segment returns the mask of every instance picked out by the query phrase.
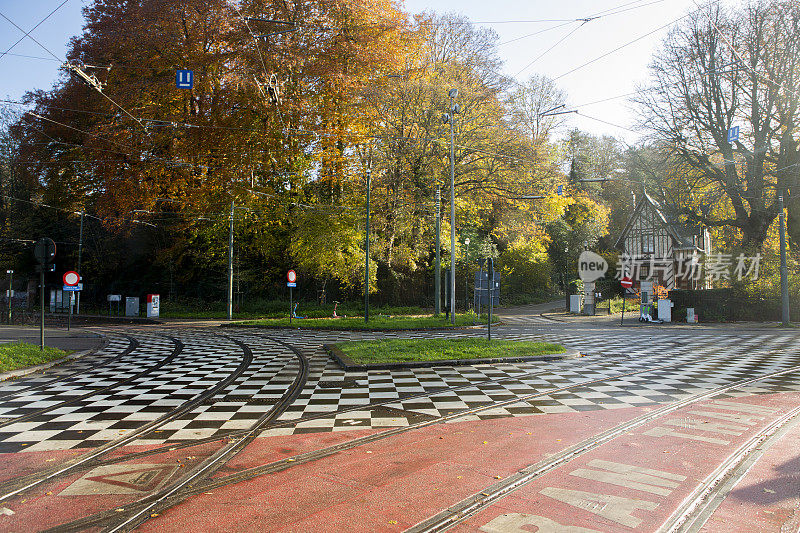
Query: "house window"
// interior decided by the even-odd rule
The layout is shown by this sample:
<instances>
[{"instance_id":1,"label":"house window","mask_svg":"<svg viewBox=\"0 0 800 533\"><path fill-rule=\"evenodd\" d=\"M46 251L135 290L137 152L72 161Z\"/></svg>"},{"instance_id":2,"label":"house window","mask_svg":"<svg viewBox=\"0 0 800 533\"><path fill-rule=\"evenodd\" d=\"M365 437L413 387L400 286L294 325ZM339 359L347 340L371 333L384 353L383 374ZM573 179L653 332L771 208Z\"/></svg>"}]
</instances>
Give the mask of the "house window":
<instances>
[{"instance_id":1,"label":"house window","mask_svg":"<svg viewBox=\"0 0 800 533\"><path fill-rule=\"evenodd\" d=\"M654 253L655 241L655 236L652 234L642 234L642 254L650 254Z\"/></svg>"}]
</instances>

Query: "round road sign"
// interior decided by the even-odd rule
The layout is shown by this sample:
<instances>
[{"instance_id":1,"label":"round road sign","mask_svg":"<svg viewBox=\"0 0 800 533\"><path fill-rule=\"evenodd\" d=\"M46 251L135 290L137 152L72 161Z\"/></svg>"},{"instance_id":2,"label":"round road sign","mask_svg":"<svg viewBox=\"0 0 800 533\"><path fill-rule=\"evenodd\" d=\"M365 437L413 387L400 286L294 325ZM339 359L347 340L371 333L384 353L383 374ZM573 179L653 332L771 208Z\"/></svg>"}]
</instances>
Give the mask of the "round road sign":
<instances>
[{"instance_id":1,"label":"round road sign","mask_svg":"<svg viewBox=\"0 0 800 533\"><path fill-rule=\"evenodd\" d=\"M69 286L77 286L80 280L80 277L77 272L72 271L68 271L64 273L62 278L64 285Z\"/></svg>"},{"instance_id":2,"label":"round road sign","mask_svg":"<svg viewBox=\"0 0 800 533\"><path fill-rule=\"evenodd\" d=\"M626 276L621 279L621 286L626 289L628 289L632 287L633 283L632 279Z\"/></svg>"},{"instance_id":3,"label":"round road sign","mask_svg":"<svg viewBox=\"0 0 800 533\"><path fill-rule=\"evenodd\" d=\"M287 273L287 278L288 282L292 283L296 282L297 276L296 272L293 270L289 270Z\"/></svg>"}]
</instances>

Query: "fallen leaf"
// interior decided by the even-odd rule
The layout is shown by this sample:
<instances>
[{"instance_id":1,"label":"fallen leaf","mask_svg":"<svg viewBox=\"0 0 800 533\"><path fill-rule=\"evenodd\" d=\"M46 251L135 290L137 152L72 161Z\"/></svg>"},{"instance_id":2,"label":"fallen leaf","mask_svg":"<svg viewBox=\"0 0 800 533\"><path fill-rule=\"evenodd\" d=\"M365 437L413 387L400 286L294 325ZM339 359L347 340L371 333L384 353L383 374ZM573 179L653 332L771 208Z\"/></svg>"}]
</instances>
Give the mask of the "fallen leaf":
<instances>
[{"instance_id":1,"label":"fallen leaf","mask_svg":"<svg viewBox=\"0 0 800 533\"><path fill-rule=\"evenodd\" d=\"M294 459L291 458L287 459L287 462L293 462L296 460Z\"/></svg>"},{"instance_id":2,"label":"fallen leaf","mask_svg":"<svg viewBox=\"0 0 800 533\"><path fill-rule=\"evenodd\" d=\"M366 451L367 455L368 454L374 453L371 451Z\"/></svg>"},{"instance_id":3,"label":"fallen leaf","mask_svg":"<svg viewBox=\"0 0 800 533\"><path fill-rule=\"evenodd\" d=\"M561 439L556 439L557 442L561 442L563 440Z\"/></svg>"},{"instance_id":4,"label":"fallen leaf","mask_svg":"<svg viewBox=\"0 0 800 533\"><path fill-rule=\"evenodd\" d=\"M464 477L462 476L457 476L457 479L461 479Z\"/></svg>"},{"instance_id":5,"label":"fallen leaf","mask_svg":"<svg viewBox=\"0 0 800 533\"><path fill-rule=\"evenodd\" d=\"M46 491L46 495L51 495L53 494L52 491L48 491L47 493Z\"/></svg>"},{"instance_id":6,"label":"fallen leaf","mask_svg":"<svg viewBox=\"0 0 800 533\"><path fill-rule=\"evenodd\" d=\"M154 517L156 517L160 515L157 513L153 513L149 516Z\"/></svg>"},{"instance_id":7,"label":"fallen leaf","mask_svg":"<svg viewBox=\"0 0 800 533\"><path fill-rule=\"evenodd\" d=\"M391 520L387 523L392 524L396 524L399 523L395 520Z\"/></svg>"},{"instance_id":8,"label":"fallen leaf","mask_svg":"<svg viewBox=\"0 0 800 533\"><path fill-rule=\"evenodd\" d=\"M774 494L775 492L775 491L770 489L764 488L763 491L767 493Z\"/></svg>"},{"instance_id":9,"label":"fallen leaf","mask_svg":"<svg viewBox=\"0 0 800 533\"><path fill-rule=\"evenodd\" d=\"M529 435L532 435L532 432L528 432L525 434Z\"/></svg>"},{"instance_id":10,"label":"fallen leaf","mask_svg":"<svg viewBox=\"0 0 800 533\"><path fill-rule=\"evenodd\" d=\"M488 441L483 441L483 444L488 444Z\"/></svg>"},{"instance_id":11,"label":"fallen leaf","mask_svg":"<svg viewBox=\"0 0 800 533\"><path fill-rule=\"evenodd\" d=\"M55 460L55 458L49 458L51 459L46 459L45 463L46 462L56 461Z\"/></svg>"},{"instance_id":12,"label":"fallen leaf","mask_svg":"<svg viewBox=\"0 0 800 533\"><path fill-rule=\"evenodd\" d=\"M501 476L497 475L493 477L496 479L502 479Z\"/></svg>"},{"instance_id":13,"label":"fallen leaf","mask_svg":"<svg viewBox=\"0 0 800 533\"><path fill-rule=\"evenodd\" d=\"M124 510L124 508L118 508L114 510L116 511L114 512L123 512Z\"/></svg>"},{"instance_id":14,"label":"fallen leaf","mask_svg":"<svg viewBox=\"0 0 800 533\"><path fill-rule=\"evenodd\" d=\"M214 493L210 492L205 492L204 494L208 495L212 495Z\"/></svg>"}]
</instances>

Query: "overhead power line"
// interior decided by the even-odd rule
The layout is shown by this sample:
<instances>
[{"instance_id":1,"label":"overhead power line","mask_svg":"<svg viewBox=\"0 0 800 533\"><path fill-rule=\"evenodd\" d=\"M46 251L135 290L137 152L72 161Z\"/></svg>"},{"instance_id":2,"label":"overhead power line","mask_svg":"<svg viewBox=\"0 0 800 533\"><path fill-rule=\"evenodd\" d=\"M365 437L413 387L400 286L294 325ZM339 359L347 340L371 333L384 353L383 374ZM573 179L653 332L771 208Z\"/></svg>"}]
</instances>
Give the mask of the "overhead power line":
<instances>
[{"instance_id":1,"label":"overhead power line","mask_svg":"<svg viewBox=\"0 0 800 533\"><path fill-rule=\"evenodd\" d=\"M0 60L21 42L27 37L43 23L51 17L55 13L64 5L70 0L64 0L37 24L27 32L6 50L0 55ZM3 17L10 21L4 14Z\"/></svg>"}]
</instances>

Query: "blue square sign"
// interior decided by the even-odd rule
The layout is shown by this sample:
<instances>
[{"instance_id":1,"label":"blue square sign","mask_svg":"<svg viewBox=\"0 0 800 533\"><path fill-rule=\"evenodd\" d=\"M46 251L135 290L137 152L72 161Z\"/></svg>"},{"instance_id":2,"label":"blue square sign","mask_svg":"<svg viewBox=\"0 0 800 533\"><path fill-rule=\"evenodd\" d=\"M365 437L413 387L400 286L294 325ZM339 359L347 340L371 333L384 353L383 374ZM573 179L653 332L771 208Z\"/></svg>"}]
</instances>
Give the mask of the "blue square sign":
<instances>
[{"instance_id":1,"label":"blue square sign","mask_svg":"<svg viewBox=\"0 0 800 533\"><path fill-rule=\"evenodd\" d=\"M558 196L562 196L563 194L563 185L558 185L557 188L557 194Z\"/></svg>"},{"instance_id":2,"label":"blue square sign","mask_svg":"<svg viewBox=\"0 0 800 533\"><path fill-rule=\"evenodd\" d=\"M191 89L193 86L193 70L176 70L176 87L182 89Z\"/></svg>"},{"instance_id":3,"label":"blue square sign","mask_svg":"<svg viewBox=\"0 0 800 533\"><path fill-rule=\"evenodd\" d=\"M735 126L731 128L730 128L728 132L728 136L727 139L729 143L732 142L738 141L740 128L739 126Z\"/></svg>"}]
</instances>

